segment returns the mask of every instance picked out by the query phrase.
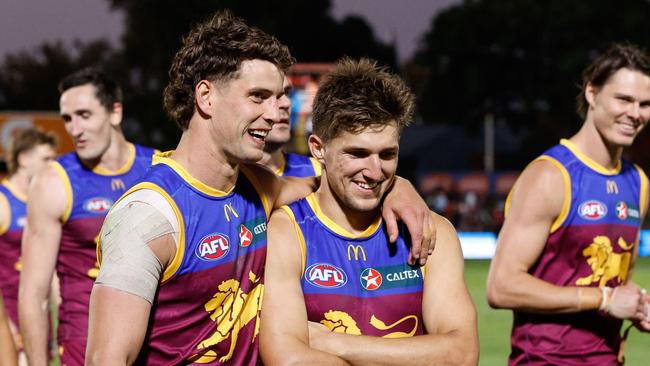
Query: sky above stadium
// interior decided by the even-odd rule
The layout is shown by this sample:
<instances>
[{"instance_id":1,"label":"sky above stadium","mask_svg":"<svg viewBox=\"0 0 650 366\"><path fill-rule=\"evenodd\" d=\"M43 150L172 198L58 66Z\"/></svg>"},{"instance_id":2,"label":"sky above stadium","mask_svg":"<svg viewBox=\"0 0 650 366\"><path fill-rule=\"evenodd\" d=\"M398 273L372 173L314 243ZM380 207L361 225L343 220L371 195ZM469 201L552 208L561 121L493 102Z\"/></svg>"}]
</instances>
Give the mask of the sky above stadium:
<instances>
[{"instance_id":1,"label":"sky above stadium","mask_svg":"<svg viewBox=\"0 0 650 366\"><path fill-rule=\"evenodd\" d=\"M105 37L116 46L123 31L123 14L110 10L107 0L4 0L0 2L0 58L9 53L31 49L45 41L61 40L69 42L75 39L87 41ZM363 16L372 26L377 37L387 42L396 41L399 60L404 60L412 56L423 33L429 29L432 17L440 10L460 2L460 0L332 0L332 15L339 20L350 14Z\"/></svg>"}]
</instances>

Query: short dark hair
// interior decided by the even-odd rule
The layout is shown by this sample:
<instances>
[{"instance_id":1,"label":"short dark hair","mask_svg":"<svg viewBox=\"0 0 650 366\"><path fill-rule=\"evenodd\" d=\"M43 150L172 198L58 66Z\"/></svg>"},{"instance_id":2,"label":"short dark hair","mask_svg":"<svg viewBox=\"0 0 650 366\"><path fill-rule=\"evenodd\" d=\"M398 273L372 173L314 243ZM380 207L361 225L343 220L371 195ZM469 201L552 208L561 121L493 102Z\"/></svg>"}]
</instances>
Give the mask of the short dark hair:
<instances>
[{"instance_id":1,"label":"short dark hair","mask_svg":"<svg viewBox=\"0 0 650 366\"><path fill-rule=\"evenodd\" d=\"M118 83L112 79L104 72L100 69L96 67L89 67L77 71L67 76L60 81L58 88L61 94L67 90L75 87L90 84L95 87L95 96L103 107L108 111L112 111L115 103L122 103L122 90Z\"/></svg>"},{"instance_id":2,"label":"short dark hair","mask_svg":"<svg viewBox=\"0 0 650 366\"><path fill-rule=\"evenodd\" d=\"M414 95L399 76L389 73L386 67L379 67L376 61L364 58L357 61L348 58L344 58L338 62L334 69L325 75L325 79L320 85L314 101L312 120L314 134L318 136L325 142L335 137L344 131L351 132L357 132L369 126L382 125L395 122L399 132L411 122L414 106Z\"/></svg>"},{"instance_id":3,"label":"short dark hair","mask_svg":"<svg viewBox=\"0 0 650 366\"><path fill-rule=\"evenodd\" d=\"M606 51L598 57L583 71L580 92L576 97L577 105L577 113L583 120L586 116L589 106L588 102L585 97L585 93L586 89L589 84L597 88L601 88L608 82L609 78L619 70L624 68L633 71L637 71L650 77L650 59L644 51L635 45L629 44L616 43L609 46Z\"/></svg>"},{"instance_id":4,"label":"short dark hair","mask_svg":"<svg viewBox=\"0 0 650 366\"><path fill-rule=\"evenodd\" d=\"M167 113L183 131L187 128L195 109L194 90L199 81L206 80L213 82L228 81L238 76L238 72L243 61L259 59L271 62L284 72L294 61L287 47L282 44L275 38L257 28L247 25L243 19L234 16L228 11L220 11L209 19L195 26L183 40L183 45L174 57L169 73L169 82L164 91L164 106Z\"/></svg>"},{"instance_id":5,"label":"short dark hair","mask_svg":"<svg viewBox=\"0 0 650 366\"><path fill-rule=\"evenodd\" d=\"M57 136L50 132L45 132L35 128L26 128L24 129L20 129L14 132L7 151L7 159L6 159L8 174L10 176L17 172L18 166L18 156L22 153L30 150L39 145L47 144L54 148L57 146Z\"/></svg>"}]
</instances>

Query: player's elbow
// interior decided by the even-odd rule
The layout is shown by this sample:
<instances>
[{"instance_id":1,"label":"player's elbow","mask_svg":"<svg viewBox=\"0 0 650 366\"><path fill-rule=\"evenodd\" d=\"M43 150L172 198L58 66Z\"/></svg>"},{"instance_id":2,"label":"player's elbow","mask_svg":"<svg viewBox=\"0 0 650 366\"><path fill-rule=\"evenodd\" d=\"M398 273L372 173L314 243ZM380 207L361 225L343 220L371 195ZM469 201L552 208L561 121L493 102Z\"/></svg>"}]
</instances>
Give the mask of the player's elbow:
<instances>
[{"instance_id":1,"label":"player's elbow","mask_svg":"<svg viewBox=\"0 0 650 366\"><path fill-rule=\"evenodd\" d=\"M508 308L507 294L508 288L508 282L509 282L505 276L500 275L491 271L488 277L486 288L487 301L490 306L495 309Z\"/></svg>"},{"instance_id":2,"label":"player's elbow","mask_svg":"<svg viewBox=\"0 0 650 366\"><path fill-rule=\"evenodd\" d=\"M457 336L457 341L455 341L453 346L448 348L447 356L442 364L446 365L465 366L475 366L478 364L479 356L479 344L476 332L466 334L462 337ZM434 365L441 365L437 360Z\"/></svg>"}]
</instances>

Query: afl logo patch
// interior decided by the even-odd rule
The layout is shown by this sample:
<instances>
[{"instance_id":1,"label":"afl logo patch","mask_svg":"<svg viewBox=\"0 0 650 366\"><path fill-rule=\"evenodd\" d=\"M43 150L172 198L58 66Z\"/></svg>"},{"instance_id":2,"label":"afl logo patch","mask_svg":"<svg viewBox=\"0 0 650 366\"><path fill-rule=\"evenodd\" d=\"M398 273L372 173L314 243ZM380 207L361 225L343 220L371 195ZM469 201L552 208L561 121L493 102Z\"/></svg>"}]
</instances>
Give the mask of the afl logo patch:
<instances>
[{"instance_id":1,"label":"afl logo patch","mask_svg":"<svg viewBox=\"0 0 650 366\"><path fill-rule=\"evenodd\" d=\"M213 233L202 238L195 252L196 256L205 261L216 261L226 256L230 249L230 243L228 238L226 235L219 233Z\"/></svg>"},{"instance_id":2,"label":"afl logo patch","mask_svg":"<svg viewBox=\"0 0 650 366\"><path fill-rule=\"evenodd\" d=\"M598 220L605 217L607 213L607 209L606 205L599 201L595 200L591 200L582 203L579 207L578 212L581 217L588 220Z\"/></svg>"},{"instance_id":3,"label":"afl logo patch","mask_svg":"<svg viewBox=\"0 0 650 366\"><path fill-rule=\"evenodd\" d=\"M84 202L83 206L84 210L93 213L106 213L111 207L113 203L110 199L105 198L101 197L95 197L89 199Z\"/></svg>"},{"instance_id":4,"label":"afl logo patch","mask_svg":"<svg viewBox=\"0 0 650 366\"><path fill-rule=\"evenodd\" d=\"M380 272L373 268L367 268L363 270L360 276L361 285L364 289L369 291L373 291L379 288L382 284L383 278Z\"/></svg>"},{"instance_id":5,"label":"afl logo patch","mask_svg":"<svg viewBox=\"0 0 650 366\"><path fill-rule=\"evenodd\" d=\"M347 276L343 270L333 265L325 263L317 263L309 267L305 273L305 279L311 284L317 287L326 288L336 288L341 287L347 283Z\"/></svg>"}]
</instances>

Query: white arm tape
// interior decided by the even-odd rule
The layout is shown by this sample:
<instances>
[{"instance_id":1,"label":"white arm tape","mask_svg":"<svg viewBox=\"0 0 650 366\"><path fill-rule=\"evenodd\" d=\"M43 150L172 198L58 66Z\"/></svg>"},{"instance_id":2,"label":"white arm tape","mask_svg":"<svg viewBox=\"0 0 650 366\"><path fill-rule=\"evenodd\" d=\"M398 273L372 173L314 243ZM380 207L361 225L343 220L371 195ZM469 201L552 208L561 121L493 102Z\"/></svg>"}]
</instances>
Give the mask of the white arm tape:
<instances>
[{"instance_id":1,"label":"white arm tape","mask_svg":"<svg viewBox=\"0 0 650 366\"><path fill-rule=\"evenodd\" d=\"M148 245L151 241L165 235L172 235L176 244L178 236L178 223L175 217L171 223L167 215L162 214L169 204L160 194L153 192L163 200L166 207L161 207L161 202L146 195L140 194L130 195L124 199L112 210L105 220L101 239L102 261L99 274L96 283L139 296L152 303L158 287L163 268L161 263ZM144 198L147 202L139 201Z\"/></svg>"}]
</instances>

